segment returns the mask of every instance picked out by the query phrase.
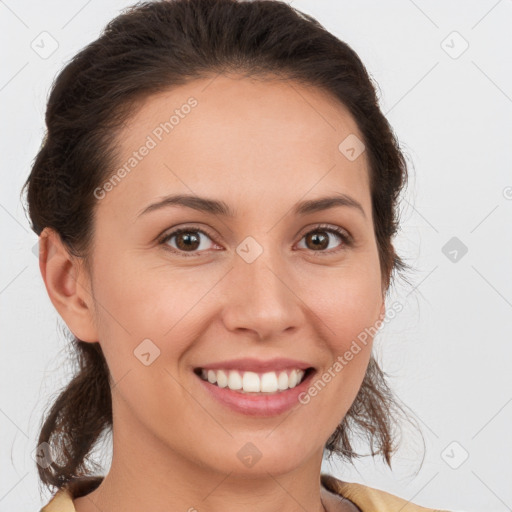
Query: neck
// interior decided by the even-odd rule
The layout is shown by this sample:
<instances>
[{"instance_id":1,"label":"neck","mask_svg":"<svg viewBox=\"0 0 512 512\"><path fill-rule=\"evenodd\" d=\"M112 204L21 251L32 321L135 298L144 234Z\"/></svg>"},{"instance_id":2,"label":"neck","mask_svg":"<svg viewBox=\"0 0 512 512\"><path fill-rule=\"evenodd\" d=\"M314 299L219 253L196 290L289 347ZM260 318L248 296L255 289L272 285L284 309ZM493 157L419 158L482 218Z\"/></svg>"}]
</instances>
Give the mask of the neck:
<instances>
[{"instance_id":1,"label":"neck","mask_svg":"<svg viewBox=\"0 0 512 512\"><path fill-rule=\"evenodd\" d=\"M152 436L129 438L118 432L113 434L114 444L112 463L109 471L99 486L88 494L74 500L76 512L113 512L121 510L125 512L139 512L144 509L159 512L207 510L211 512L261 512L296 512L301 509L316 512L331 512L324 505L326 494L321 492L320 475L323 449L301 466L279 474L270 472L262 458L250 468L245 467L236 459L238 464L232 464L223 470L208 466L200 461L196 463L165 447Z\"/></svg>"}]
</instances>

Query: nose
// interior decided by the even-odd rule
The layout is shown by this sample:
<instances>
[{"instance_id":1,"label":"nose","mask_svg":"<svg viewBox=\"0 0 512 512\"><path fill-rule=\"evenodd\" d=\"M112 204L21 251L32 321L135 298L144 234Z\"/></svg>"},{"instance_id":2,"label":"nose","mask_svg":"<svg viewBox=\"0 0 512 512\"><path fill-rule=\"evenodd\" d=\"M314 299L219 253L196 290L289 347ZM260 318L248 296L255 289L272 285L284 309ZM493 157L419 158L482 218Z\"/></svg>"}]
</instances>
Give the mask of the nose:
<instances>
[{"instance_id":1,"label":"nose","mask_svg":"<svg viewBox=\"0 0 512 512\"><path fill-rule=\"evenodd\" d=\"M248 331L261 340L277 338L286 332L298 329L304 320L303 310L305 306L296 279L290 269L286 265L281 256L264 251L260 256L250 263L240 257L235 258L234 267L225 283L224 295L225 299L222 311L223 322L226 328L231 331Z\"/></svg>"}]
</instances>

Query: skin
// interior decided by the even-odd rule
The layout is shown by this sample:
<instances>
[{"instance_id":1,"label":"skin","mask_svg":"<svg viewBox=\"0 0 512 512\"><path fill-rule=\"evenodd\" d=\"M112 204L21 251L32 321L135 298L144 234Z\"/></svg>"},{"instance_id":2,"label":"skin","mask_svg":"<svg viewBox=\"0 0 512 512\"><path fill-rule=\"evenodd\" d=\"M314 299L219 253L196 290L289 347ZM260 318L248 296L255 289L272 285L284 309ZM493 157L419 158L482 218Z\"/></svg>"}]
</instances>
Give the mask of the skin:
<instances>
[{"instance_id":1,"label":"skin","mask_svg":"<svg viewBox=\"0 0 512 512\"><path fill-rule=\"evenodd\" d=\"M209 397L192 369L207 363L239 357L292 357L312 363L320 375L347 351L357 335L385 316L384 293L373 224L366 152L351 162L337 148L349 133L363 139L348 109L319 89L289 82L222 75L196 81L146 99L119 134L119 167L145 142L148 134L193 95L199 104L125 177L97 203L91 276L85 270L81 261L71 257L53 231L47 229L42 235L43 255L39 266L51 301L74 335L87 342L100 342L113 378L113 457L110 471L96 491L74 500L77 512L200 510L212 512L281 512L337 510L358 510L349 500L336 499L319 485L323 447L351 406L361 385L371 353L372 339L307 405L297 404L293 410L271 418L251 417L231 411ZM143 208L170 193L189 193L225 201L238 214L231 219L176 206L136 217ZM354 208L338 207L301 217L290 214L298 201L317 198L343 192L360 202L367 217ZM197 257L187 257L178 236L159 246L157 236L190 224L208 231L193 248ZM354 246L346 246L337 235L321 229L315 233L329 237L320 250L305 235L322 223L346 229L354 238ZM263 247L263 253L250 265L236 253L237 246L249 235ZM160 356L146 367L133 352L148 337L160 349ZM251 468L242 464L236 453L250 441L263 455Z\"/></svg>"}]
</instances>

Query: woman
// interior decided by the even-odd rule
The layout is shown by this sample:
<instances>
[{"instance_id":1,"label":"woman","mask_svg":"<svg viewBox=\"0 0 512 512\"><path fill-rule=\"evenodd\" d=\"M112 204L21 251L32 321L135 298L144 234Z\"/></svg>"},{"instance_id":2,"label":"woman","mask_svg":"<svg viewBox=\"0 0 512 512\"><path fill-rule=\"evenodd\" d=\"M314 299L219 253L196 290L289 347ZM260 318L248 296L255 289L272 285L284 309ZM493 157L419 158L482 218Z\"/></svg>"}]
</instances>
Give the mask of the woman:
<instances>
[{"instance_id":1,"label":"woman","mask_svg":"<svg viewBox=\"0 0 512 512\"><path fill-rule=\"evenodd\" d=\"M50 95L46 117L48 131L25 186L33 230L40 236L40 269L50 298L71 332L81 367L47 415L38 441L40 482L57 490L43 512L210 510L281 511L353 511L430 510L378 489L343 481L320 471L324 452L350 461L359 455L351 449L355 434L362 433L390 467L395 447L392 419L401 409L371 353L373 338L391 308L384 303L394 272L407 268L391 244L397 229L397 198L407 178L405 161L393 132L381 112L370 78L355 52L310 17L278 1L185 0L141 3L111 21L100 38L81 51L58 76ZM112 432L113 456L107 476L95 476L86 465L93 448L106 432Z\"/></svg>"}]
</instances>

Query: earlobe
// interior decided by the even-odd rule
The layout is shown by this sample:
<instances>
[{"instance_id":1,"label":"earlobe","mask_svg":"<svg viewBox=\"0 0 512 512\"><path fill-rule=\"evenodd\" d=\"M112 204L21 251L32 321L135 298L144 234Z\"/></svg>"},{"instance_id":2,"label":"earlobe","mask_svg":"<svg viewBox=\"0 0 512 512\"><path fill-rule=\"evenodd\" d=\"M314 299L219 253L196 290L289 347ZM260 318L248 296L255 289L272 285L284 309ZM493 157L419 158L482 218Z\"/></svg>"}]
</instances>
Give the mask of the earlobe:
<instances>
[{"instance_id":1,"label":"earlobe","mask_svg":"<svg viewBox=\"0 0 512 512\"><path fill-rule=\"evenodd\" d=\"M39 237L39 266L50 300L72 333L80 340L90 342L98 342L98 336L93 315L93 298L89 292L88 279L79 260L70 253L58 234L52 228L45 228Z\"/></svg>"}]
</instances>

